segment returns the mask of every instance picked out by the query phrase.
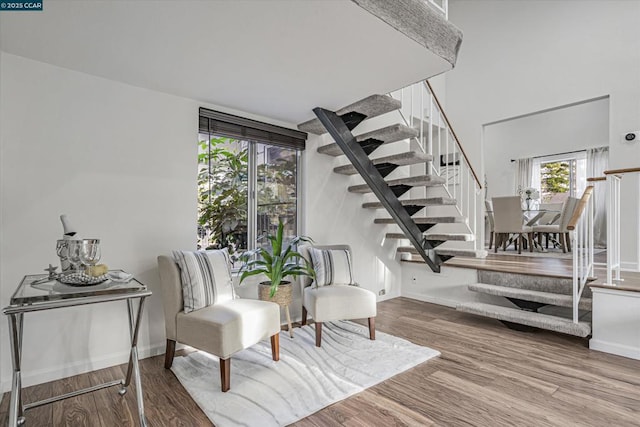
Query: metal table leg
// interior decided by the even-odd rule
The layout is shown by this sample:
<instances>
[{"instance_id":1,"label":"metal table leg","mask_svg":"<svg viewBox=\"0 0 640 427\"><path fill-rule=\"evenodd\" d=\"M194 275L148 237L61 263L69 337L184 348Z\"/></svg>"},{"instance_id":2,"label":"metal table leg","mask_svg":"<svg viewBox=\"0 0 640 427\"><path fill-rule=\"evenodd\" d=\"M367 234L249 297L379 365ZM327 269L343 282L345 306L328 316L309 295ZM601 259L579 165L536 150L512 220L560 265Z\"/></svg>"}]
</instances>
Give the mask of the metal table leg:
<instances>
[{"instance_id":1,"label":"metal table leg","mask_svg":"<svg viewBox=\"0 0 640 427\"><path fill-rule=\"evenodd\" d=\"M143 427L147 426L146 420L144 413L143 393L139 369L138 359L137 343L145 298L141 296L138 308L137 314L134 318L134 310L132 298L127 300L129 323L131 338L131 351L126 376L122 388L119 392L122 396L126 393L127 389L131 382L132 373L134 379L136 391L136 395L140 424Z\"/></svg>"},{"instance_id":2,"label":"metal table leg","mask_svg":"<svg viewBox=\"0 0 640 427\"><path fill-rule=\"evenodd\" d=\"M13 370L12 384L9 413L9 426L13 427L24 424L24 410L22 400L21 369L21 364L23 328L23 312L16 314L12 314L8 316Z\"/></svg>"}]
</instances>

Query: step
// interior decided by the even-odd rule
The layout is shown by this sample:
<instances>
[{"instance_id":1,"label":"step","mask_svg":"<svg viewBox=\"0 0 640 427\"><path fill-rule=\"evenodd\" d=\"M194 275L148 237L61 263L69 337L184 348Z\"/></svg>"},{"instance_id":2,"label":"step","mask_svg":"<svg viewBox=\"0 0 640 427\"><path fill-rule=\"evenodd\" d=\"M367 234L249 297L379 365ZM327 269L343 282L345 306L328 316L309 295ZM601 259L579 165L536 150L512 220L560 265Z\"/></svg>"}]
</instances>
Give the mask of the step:
<instances>
[{"instance_id":1,"label":"step","mask_svg":"<svg viewBox=\"0 0 640 427\"><path fill-rule=\"evenodd\" d=\"M474 241L476 237L472 234L464 233L423 233L424 237L428 240L441 241ZM408 239L403 233L387 233L384 238L391 239Z\"/></svg>"},{"instance_id":2,"label":"step","mask_svg":"<svg viewBox=\"0 0 640 427\"><path fill-rule=\"evenodd\" d=\"M424 163L432 160L432 156L425 153L419 153L411 151L412 152L401 153L374 159L371 160L374 165L389 164L399 166L414 165L412 164ZM341 166L334 168L334 172L337 173L347 175L353 175L358 173L356 169L351 163L347 165Z\"/></svg>"},{"instance_id":3,"label":"step","mask_svg":"<svg viewBox=\"0 0 640 427\"><path fill-rule=\"evenodd\" d=\"M399 200L403 206L428 206L451 205L456 205L456 200L452 198L446 197L434 197L430 198L408 199ZM373 209L385 209L381 202L367 202L362 204L362 208Z\"/></svg>"},{"instance_id":4,"label":"step","mask_svg":"<svg viewBox=\"0 0 640 427\"><path fill-rule=\"evenodd\" d=\"M463 217L455 216L446 216L442 217L420 217L412 218L416 224L429 224L452 223L466 223L466 219ZM373 220L375 224L396 224L396 221L392 218L377 218Z\"/></svg>"},{"instance_id":5,"label":"step","mask_svg":"<svg viewBox=\"0 0 640 427\"><path fill-rule=\"evenodd\" d=\"M386 180L388 186L405 185L409 187L432 186L440 185L445 183L445 179L435 175L422 175L418 176ZM348 187L348 192L361 193L370 193L371 191L370 187L366 184L361 184Z\"/></svg>"},{"instance_id":6,"label":"step","mask_svg":"<svg viewBox=\"0 0 640 427\"><path fill-rule=\"evenodd\" d=\"M573 283L572 274L569 274L565 277L558 277L558 275L547 275L549 267L544 265L537 265L533 273L523 274L511 272L491 271L478 269L478 282L493 285L534 291L568 295L572 295L573 291ZM583 292L583 297L591 298L592 294L590 287L586 286Z\"/></svg>"},{"instance_id":7,"label":"step","mask_svg":"<svg viewBox=\"0 0 640 427\"><path fill-rule=\"evenodd\" d=\"M517 309L476 302L460 303L456 308L457 310L468 313L524 325L581 337L588 337L591 333L591 327L590 323L584 322L573 323L570 319Z\"/></svg>"},{"instance_id":8,"label":"step","mask_svg":"<svg viewBox=\"0 0 640 427\"><path fill-rule=\"evenodd\" d=\"M339 116L352 112L356 112L362 114L368 118L372 118L401 108L401 102L389 96L377 94L378 95L372 95L338 110L336 112ZM321 122L317 118L298 124L298 129L305 132L321 135L327 132Z\"/></svg>"},{"instance_id":9,"label":"step","mask_svg":"<svg viewBox=\"0 0 640 427\"><path fill-rule=\"evenodd\" d=\"M400 141L414 137L418 137L419 131L403 124L395 124L379 129L354 136L358 143L372 139L383 143L381 144L386 144ZM317 152L323 154L334 156L338 156L343 155L343 152L337 143L332 143L318 147Z\"/></svg>"},{"instance_id":10,"label":"step","mask_svg":"<svg viewBox=\"0 0 640 427\"><path fill-rule=\"evenodd\" d=\"M562 294L509 287L495 285L482 283L468 284L468 289L472 291L491 295L502 296L508 298L515 298L523 300L564 307L572 307L573 304L571 295ZM592 307L592 300L589 298L580 298L579 308L583 310L591 311Z\"/></svg>"},{"instance_id":11,"label":"step","mask_svg":"<svg viewBox=\"0 0 640 427\"><path fill-rule=\"evenodd\" d=\"M466 249L460 248L434 248L436 254L444 256L463 257L479 258L483 258L487 256L487 251L485 250ZM404 253L409 253L413 255L419 255L417 250L411 246L401 246L397 248L397 252Z\"/></svg>"}]
</instances>

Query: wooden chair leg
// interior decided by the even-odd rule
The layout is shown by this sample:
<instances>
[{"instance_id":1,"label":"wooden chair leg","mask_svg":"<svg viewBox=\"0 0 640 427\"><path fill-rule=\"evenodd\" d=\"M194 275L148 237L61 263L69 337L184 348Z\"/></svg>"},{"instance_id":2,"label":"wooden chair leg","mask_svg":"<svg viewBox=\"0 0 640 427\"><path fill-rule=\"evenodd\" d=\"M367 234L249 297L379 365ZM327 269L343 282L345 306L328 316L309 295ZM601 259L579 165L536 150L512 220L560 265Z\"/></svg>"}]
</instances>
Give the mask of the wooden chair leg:
<instances>
[{"instance_id":1,"label":"wooden chair leg","mask_svg":"<svg viewBox=\"0 0 640 427\"><path fill-rule=\"evenodd\" d=\"M494 233L492 230L490 233L490 240L488 249L491 249L493 245L494 239Z\"/></svg>"},{"instance_id":2,"label":"wooden chair leg","mask_svg":"<svg viewBox=\"0 0 640 427\"><path fill-rule=\"evenodd\" d=\"M516 238L515 243L517 247L518 251L518 254L521 254L522 246L524 242L524 239L522 234L519 234ZM520 244L518 246L518 240L520 240Z\"/></svg>"},{"instance_id":3,"label":"wooden chair leg","mask_svg":"<svg viewBox=\"0 0 640 427\"><path fill-rule=\"evenodd\" d=\"M562 248L563 253L566 253L567 251L566 241L565 237L565 233L559 233L559 238L560 244Z\"/></svg>"},{"instance_id":4,"label":"wooden chair leg","mask_svg":"<svg viewBox=\"0 0 640 427\"><path fill-rule=\"evenodd\" d=\"M369 330L370 340L375 340L375 317L370 317L368 318L368 322Z\"/></svg>"},{"instance_id":5,"label":"wooden chair leg","mask_svg":"<svg viewBox=\"0 0 640 427\"><path fill-rule=\"evenodd\" d=\"M533 252L534 241L534 237L533 233L528 233L529 248L529 252Z\"/></svg>"},{"instance_id":6,"label":"wooden chair leg","mask_svg":"<svg viewBox=\"0 0 640 427\"><path fill-rule=\"evenodd\" d=\"M316 343L316 347L321 347L322 329L322 322L315 322L315 333Z\"/></svg>"},{"instance_id":7,"label":"wooden chair leg","mask_svg":"<svg viewBox=\"0 0 640 427\"><path fill-rule=\"evenodd\" d=\"M221 388L222 392L227 392L230 388L230 365L231 359L229 358L227 359L220 359L220 366L221 384L222 384Z\"/></svg>"},{"instance_id":8,"label":"wooden chair leg","mask_svg":"<svg viewBox=\"0 0 640 427\"><path fill-rule=\"evenodd\" d=\"M272 359L275 361L279 361L279 333L277 333L270 337L271 343Z\"/></svg>"},{"instance_id":9,"label":"wooden chair leg","mask_svg":"<svg viewBox=\"0 0 640 427\"><path fill-rule=\"evenodd\" d=\"M572 251L571 244L570 234L568 232L563 234L565 234L565 235L564 239L566 243L568 253Z\"/></svg>"},{"instance_id":10,"label":"wooden chair leg","mask_svg":"<svg viewBox=\"0 0 640 427\"><path fill-rule=\"evenodd\" d=\"M495 239L496 239L494 247L494 253L497 253L499 247L501 243L501 234L499 233L495 233Z\"/></svg>"},{"instance_id":11,"label":"wooden chair leg","mask_svg":"<svg viewBox=\"0 0 640 427\"><path fill-rule=\"evenodd\" d=\"M167 339L166 342L165 362L164 365L165 369L170 369L174 358L175 352L176 341L174 340Z\"/></svg>"},{"instance_id":12,"label":"wooden chair leg","mask_svg":"<svg viewBox=\"0 0 640 427\"><path fill-rule=\"evenodd\" d=\"M307 324L307 320L308 314L306 307L302 306L302 314L301 325L304 326Z\"/></svg>"}]
</instances>

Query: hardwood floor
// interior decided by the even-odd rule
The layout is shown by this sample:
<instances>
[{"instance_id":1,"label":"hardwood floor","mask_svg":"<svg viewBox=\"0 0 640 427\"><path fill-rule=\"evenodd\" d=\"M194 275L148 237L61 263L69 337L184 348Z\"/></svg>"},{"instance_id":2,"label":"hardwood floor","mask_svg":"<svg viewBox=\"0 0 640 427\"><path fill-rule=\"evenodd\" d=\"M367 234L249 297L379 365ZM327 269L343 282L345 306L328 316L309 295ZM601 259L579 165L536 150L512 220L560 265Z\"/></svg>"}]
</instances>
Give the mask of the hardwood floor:
<instances>
[{"instance_id":1,"label":"hardwood floor","mask_svg":"<svg viewBox=\"0 0 640 427\"><path fill-rule=\"evenodd\" d=\"M509 330L496 321L457 312L453 309L402 298L398 298L378 304L377 329L441 351L441 357L418 366L350 398L335 404L295 424L300 427L337 426L389 426L393 425L430 426L640 426L640 362L588 350L586 340L544 331L525 333ZM113 388L28 411L27 426L135 426L137 415L133 389L122 399ZM141 361L146 413L150 426L211 426L210 422L171 373L163 368L164 356L159 356ZM68 389L122 377L123 365L25 389L25 401L33 401ZM7 424L8 393L0 404L0 425Z\"/></svg>"}]
</instances>

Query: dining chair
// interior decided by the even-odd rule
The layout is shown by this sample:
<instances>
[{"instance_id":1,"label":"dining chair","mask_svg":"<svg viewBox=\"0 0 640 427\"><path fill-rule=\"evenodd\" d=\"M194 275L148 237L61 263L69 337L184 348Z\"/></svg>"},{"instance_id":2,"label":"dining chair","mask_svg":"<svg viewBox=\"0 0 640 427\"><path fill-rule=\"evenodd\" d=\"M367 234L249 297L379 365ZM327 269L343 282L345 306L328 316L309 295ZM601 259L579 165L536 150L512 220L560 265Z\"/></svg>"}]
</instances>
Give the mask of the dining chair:
<instances>
[{"instance_id":1,"label":"dining chair","mask_svg":"<svg viewBox=\"0 0 640 427\"><path fill-rule=\"evenodd\" d=\"M532 228L524 224L524 218L521 205L521 200L519 196L507 196L505 197L496 197L492 198L493 212L494 219L495 247L494 251L497 253L498 246L503 245L503 250L506 250L506 245L511 235L515 235L515 245L520 255L525 239L525 235L529 245L529 251L533 252L533 232Z\"/></svg>"},{"instance_id":2,"label":"dining chair","mask_svg":"<svg viewBox=\"0 0 640 427\"><path fill-rule=\"evenodd\" d=\"M489 225L490 237L489 245L489 249L491 249L494 242L494 223L495 223L493 211L493 206L491 201L489 200L485 200L485 209Z\"/></svg>"},{"instance_id":3,"label":"dining chair","mask_svg":"<svg viewBox=\"0 0 640 427\"><path fill-rule=\"evenodd\" d=\"M563 205L563 203L541 203L539 207L540 211L545 211L535 223L530 225L540 225L538 226L557 224L560 218ZM542 247L542 238L545 233L537 233L538 244ZM547 237L546 242L546 248L549 248L549 240Z\"/></svg>"},{"instance_id":4,"label":"dining chair","mask_svg":"<svg viewBox=\"0 0 640 427\"><path fill-rule=\"evenodd\" d=\"M548 247L549 237L550 234L558 234L559 239L559 243L562 249L563 253L571 252L570 233L567 227L570 220L578 203L579 199L572 197L568 197L563 204L559 219L558 219L557 223L546 225L538 225L533 227L533 231L536 233L541 233L545 235L547 247Z\"/></svg>"}]
</instances>

